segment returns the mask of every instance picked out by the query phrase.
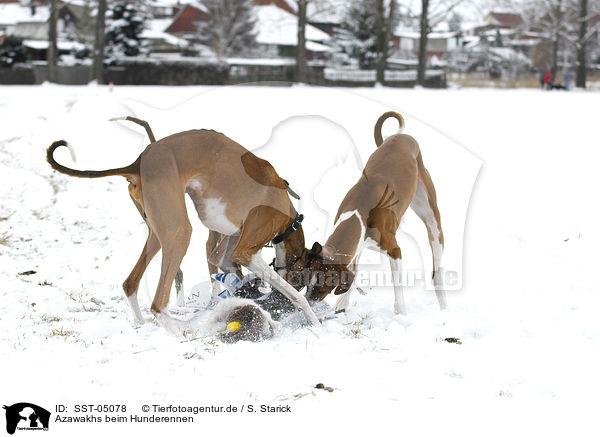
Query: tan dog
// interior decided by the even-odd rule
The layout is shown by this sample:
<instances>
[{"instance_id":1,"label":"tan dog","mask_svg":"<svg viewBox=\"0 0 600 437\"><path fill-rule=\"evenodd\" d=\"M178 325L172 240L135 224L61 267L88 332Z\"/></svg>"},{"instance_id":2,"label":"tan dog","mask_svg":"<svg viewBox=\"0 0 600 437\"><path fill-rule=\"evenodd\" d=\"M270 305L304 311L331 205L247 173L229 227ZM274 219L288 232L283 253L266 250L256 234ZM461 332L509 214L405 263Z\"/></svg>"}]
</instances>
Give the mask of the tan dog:
<instances>
[{"instance_id":1,"label":"tan dog","mask_svg":"<svg viewBox=\"0 0 600 437\"><path fill-rule=\"evenodd\" d=\"M53 168L62 173L76 177L91 178L110 176L124 176L129 182L130 196L149 228L148 238L138 261L123 286L137 320L143 322L137 299L137 290L142 276L151 259L162 249L162 264L160 278L151 308L158 320L171 330L177 332L174 322L165 312L174 278L189 244L192 229L188 219L184 198L186 193L190 196L201 220L210 230L223 235L211 255L208 261L226 271L235 270L235 264L245 266L290 299L295 306L302 310L311 325L320 325L305 298L264 262L260 255L262 247L277 236L286 235L285 239L277 244L279 252L283 253L286 262L291 263L305 255L303 232L298 221L298 215L289 198L286 184L267 161L260 159L223 134L208 130L193 130L175 134L149 145L133 164L126 167L100 171L81 171L62 166L54 160L53 153L58 147L66 145L65 141L54 142L47 150L47 160Z\"/></svg>"},{"instance_id":2,"label":"tan dog","mask_svg":"<svg viewBox=\"0 0 600 437\"><path fill-rule=\"evenodd\" d=\"M444 240L434 186L428 171L424 166L419 146L411 136L397 133L383 141L381 128L385 120L392 117L398 120L401 130L405 125L401 115L395 112L387 112L380 117L375 126L375 141L378 148L370 157L360 179L349 191L339 207L335 220L335 229L323 247L316 242L309 254L313 259L308 261L312 273L312 284L308 286L307 298L321 300L335 288L335 294L341 294L348 291L354 279L358 258L364 247L374 247L388 255L394 283L396 313L406 314L400 277L401 271L401 252L395 236L405 211L410 206L426 225L433 257L434 285L441 310L447 308L445 294L441 287L441 262ZM346 293L337 301L336 310L343 310L348 306L350 293Z\"/></svg>"}]
</instances>

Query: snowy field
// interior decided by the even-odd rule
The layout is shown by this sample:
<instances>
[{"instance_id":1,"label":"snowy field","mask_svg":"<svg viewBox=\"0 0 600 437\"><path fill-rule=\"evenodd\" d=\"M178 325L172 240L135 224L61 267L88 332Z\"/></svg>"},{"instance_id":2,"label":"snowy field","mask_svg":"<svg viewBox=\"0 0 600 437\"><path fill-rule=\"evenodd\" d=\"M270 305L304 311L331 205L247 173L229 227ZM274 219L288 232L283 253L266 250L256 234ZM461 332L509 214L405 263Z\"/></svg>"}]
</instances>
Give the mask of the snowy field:
<instances>
[{"instance_id":1,"label":"snowy field","mask_svg":"<svg viewBox=\"0 0 600 437\"><path fill-rule=\"evenodd\" d=\"M141 414L143 404L198 406L290 406L292 413L200 413L192 424L50 424L52 435L92 435L169 432L182 434L243 432L247 435L368 435L381 432L391 435L592 435L597 433L596 405L600 386L600 337L597 253L599 237L597 150L599 93L553 93L534 90L469 90L327 89L307 87L115 87L0 86L0 337L2 381L0 403L33 402L54 412L57 404L67 405L72 415L75 404L126 404L129 414ZM137 327L120 287L145 244L146 228L129 198L125 178L77 179L55 173L45 161L45 148L57 139L67 139L78 155L74 164L66 149L56 152L58 162L81 169L105 169L132 163L148 141L139 127L107 121L110 117L132 115L148 120L158 138L193 127L219 130L269 161L300 195L307 245L327 239L337 207L375 147L371 132L378 116L391 108L406 116L406 132L417 138L436 187L446 240L445 268L458 276L448 292L451 311L440 313L433 293L421 285L406 288L408 317L394 316L392 287L363 284L364 294L354 293L349 311L315 329L284 327L274 339L260 343L224 344L205 334L203 324L190 322L196 334L186 341L173 337L153 321L149 309L158 278L159 256L153 261L140 287L140 302L148 323ZM424 226L410 212L398 237L407 271L429 274L431 260ZM195 234L183 264L186 294L206 291L208 276L204 246L207 232L187 203ZM387 261L375 252L365 252L361 260L362 271L387 272ZM176 317L190 319L190 311L176 307L173 298L171 308ZM391 120L383 132L394 133L396 128ZM268 262L274 254L265 248L263 255ZM462 344L444 342L444 338L458 338ZM320 382L334 391L314 388Z\"/></svg>"}]
</instances>

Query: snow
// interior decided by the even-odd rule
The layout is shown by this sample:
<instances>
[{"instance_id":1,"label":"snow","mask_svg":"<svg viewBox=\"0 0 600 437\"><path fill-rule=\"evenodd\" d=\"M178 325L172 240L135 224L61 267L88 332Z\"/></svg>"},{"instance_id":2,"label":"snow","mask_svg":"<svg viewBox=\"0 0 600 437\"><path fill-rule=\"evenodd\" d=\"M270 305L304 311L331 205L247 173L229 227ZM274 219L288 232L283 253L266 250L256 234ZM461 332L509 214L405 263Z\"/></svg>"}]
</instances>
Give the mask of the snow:
<instances>
[{"instance_id":1,"label":"snow","mask_svg":"<svg viewBox=\"0 0 600 437\"><path fill-rule=\"evenodd\" d=\"M428 39L432 40L433 39L447 39L456 37L458 33L456 32L430 32L428 35ZM420 32L416 31L404 30L399 30L394 33L394 35L401 38L414 39L420 39Z\"/></svg>"},{"instance_id":2,"label":"snow","mask_svg":"<svg viewBox=\"0 0 600 437\"><path fill-rule=\"evenodd\" d=\"M376 70L367 70L345 69L325 68L324 73L326 79L333 80L367 82L371 82L376 80ZM414 70L385 70L385 81L407 81L416 80L417 76L417 72ZM426 77L433 77L442 75L445 72L442 70L426 70Z\"/></svg>"},{"instance_id":3,"label":"snow","mask_svg":"<svg viewBox=\"0 0 600 437\"><path fill-rule=\"evenodd\" d=\"M46 6L36 6L34 15L31 12L31 8L27 6L23 6L18 3L6 3L4 4L0 4L0 25L14 25L18 23L29 23L46 22L49 18L49 8Z\"/></svg>"},{"instance_id":4,"label":"snow","mask_svg":"<svg viewBox=\"0 0 600 437\"><path fill-rule=\"evenodd\" d=\"M124 87L47 85L39 87L0 86L0 266L0 335L3 404L30 401L54 411L54 404L126 403L130 412L141 415L141 404L185 405L242 404L291 405L292 414L207 414L198 416L193 426L204 431L303 434L371 435L375 433L418 435L588 435L596 426L600 330L597 313L600 302L596 272L599 212L593 188L598 187L596 113L598 92L551 93L534 90L331 89L312 87ZM431 291L406 286L408 317L394 316L391 287L364 287L365 294L354 293L348 313L313 329L284 327L272 341L224 345L199 331L196 339L182 342L152 322L148 310L161 266L154 260L140 288L140 305L149 323L136 327L120 286L137 258L145 238L145 225L132 205L123 178L77 179L55 173L45 161L45 148L56 139L69 140L78 156L73 164L66 149L57 151L57 161L78 168L107 168L130 164L148 142L140 127L106 121L113 116L135 115L149 121L158 138L184 129L205 127L221 131L272 163L300 195L307 245L325 240L340 201L375 148L371 132L376 117L389 108L400 111L406 119L406 132L419 140L425 164L435 182L446 240L444 266L462 273L458 290L448 292L450 312L440 313ZM50 430L61 436L135 432L191 434L191 424L104 424L71 425L52 422ZM431 261L424 227L412 213L408 213L399 238L405 269L429 271ZM204 252L206 232L187 204L195 234L183 264L185 290L206 290L208 276ZM361 271L388 270L386 261L373 251L362 254ZM172 307L177 318L190 318L189 311ZM314 388L318 382L333 388L333 392ZM385 124L384 134L394 133L397 126ZM458 337L463 344L445 343L447 337ZM265 260L274 255L265 248Z\"/></svg>"},{"instance_id":5,"label":"snow","mask_svg":"<svg viewBox=\"0 0 600 437\"><path fill-rule=\"evenodd\" d=\"M150 29L145 29L140 33L140 38L145 39L158 40L162 40L176 47L184 47L188 46L188 41L165 32L152 30Z\"/></svg>"},{"instance_id":6,"label":"snow","mask_svg":"<svg viewBox=\"0 0 600 437\"><path fill-rule=\"evenodd\" d=\"M74 41L58 41L57 45L60 50L80 50L86 47L84 44ZM34 49L39 50L47 49L50 43L46 40L24 40L23 43L24 46Z\"/></svg>"},{"instance_id":7,"label":"snow","mask_svg":"<svg viewBox=\"0 0 600 437\"><path fill-rule=\"evenodd\" d=\"M158 19L150 19L145 22L145 26L147 31L158 32L164 32L169 26L173 22L173 18L162 18Z\"/></svg>"},{"instance_id":8,"label":"snow","mask_svg":"<svg viewBox=\"0 0 600 437\"><path fill-rule=\"evenodd\" d=\"M316 1L309 1L307 4L307 18L309 22L324 23L330 23L339 24L342 20L345 12L349 4L348 0L320 0ZM298 6L296 1L289 1L288 4L294 11L297 11Z\"/></svg>"},{"instance_id":9,"label":"snow","mask_svg":"<svg viewBox=\"0 0 600 437\"><path fill-rule=\"evenodd\" d=\"M228 64L233 65L256 66L256 65L279 66L286 66L295 65L295 59L289 58L227 58L226 60Z\"/></svg>"},{"instance_id":10,"label":"snow","mask_svg":"<svg viewBox=\"0 0 600 437\"><path fill-rule=\"evenodd\" d=\"M274 5L256 6L257 25L258 33L256 39L258 43L263 44L290 45L293 46L297 45L297 17L290 13ZM320 42L327 42L330 38L328 34L308 24L306 25L306 37L307 41Z\"/></svg>"}]
</instances>

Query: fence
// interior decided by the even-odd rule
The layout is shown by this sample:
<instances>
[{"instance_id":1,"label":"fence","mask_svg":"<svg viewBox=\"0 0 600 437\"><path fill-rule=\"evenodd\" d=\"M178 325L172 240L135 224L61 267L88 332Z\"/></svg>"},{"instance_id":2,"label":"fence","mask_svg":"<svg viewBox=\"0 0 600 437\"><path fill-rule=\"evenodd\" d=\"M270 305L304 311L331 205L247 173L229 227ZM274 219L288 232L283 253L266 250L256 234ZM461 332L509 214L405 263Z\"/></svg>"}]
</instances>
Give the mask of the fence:
<instances>
[{"instance_id":1,"label":"fence","mask_svg":"<svg viewBox=\"0 0 600 437\"><path fill-rule=\"evenodd\" d=\"M112 82L117 85L230 85L246 83L263 84L289 84L295 81L295 64L287 60L238 61L230 64L219 61L209 61L196 58L183 58L175 60L132 59L119 61L105 67L104 83ZM326 68L322 66L310 66L307 70L307 80L309 84L321 86L367 87L376 85L376 71ZM35 63L0 69L0 84L38 84L47 80L48 75L46 63ZM91 77L91 67L86 65L58 66L57 71L57 84L87 84ZM413 87L416 83L416 70L385 71L385 85L393 87ZM426 75L426 87L446 88L446 73L442 70L429 70Z\"/></svg>"}]
</instances>

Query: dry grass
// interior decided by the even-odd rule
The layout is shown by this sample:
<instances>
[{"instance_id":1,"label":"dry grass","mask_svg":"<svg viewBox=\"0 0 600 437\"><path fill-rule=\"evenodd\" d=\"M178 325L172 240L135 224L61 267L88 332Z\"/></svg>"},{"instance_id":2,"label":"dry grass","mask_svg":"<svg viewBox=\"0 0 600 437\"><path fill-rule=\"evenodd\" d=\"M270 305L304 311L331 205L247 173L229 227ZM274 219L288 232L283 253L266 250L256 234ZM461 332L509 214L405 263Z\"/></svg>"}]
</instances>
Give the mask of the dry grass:
<instances>
[{"instance_id":1,"label":"dry grass","mask_svg":"<svg viewBox=\"0 0 600 437\"><path fill-rule=\"evenodd\" d=\"M539 77L535 74L522 75L518 78L509 78L491 79L485 75L478 73L457 73L453 72L448 74L448 82L463 87L476 87L499 88L540 88Z\"/></svg>"},{"instance_id":2,"label":"dry grass","mask_svg":"<svg viewBox=\"0 0 600 437\"><path fill-rule=\"evenodd\" d=\"M0 236L0 245L6 246L9 247L11 246L9 236L6 234L4 234Z\"/></svg>"},{"instance_id":3,"label":"dry grass","mask_svg":"<svg viewBox=\"0 0 600 437\"><path fill-rule=\"evenodd\" d=\"M512 77L495 79L490 79L488 75L483 73L468 73L450 72L448 75L448 82L461 87L473 87L496 88L504 89L519 88L540 88L539 75L534 73L525 74L521 75L517 78ZM600 89L600 71L587 72L587 89ZM562 82L562 75L559 75L559 82Z\"/></svg>"},{"instance_id":4,"label":"dry grass","mask_svg":"<svg viewBox=\"0 0 600 437\"><path fill-rule=\"evenodd\" d=\"M363 331L364 328L369 329L372 327L370 326L367 327L367 322L369 322L371 315L366 314L362 315L359 315L359 317L356 321L346 324L345 325L345 333L347 337L354 338L360 338L364 336Z\"/></svg>"},{"instance_id":5,"label":"dry grass","mask_svg":"<svg viewBox=\"0 0 600 437\"><path fill-rule=\"evenodd\" d=\"M62 327L58 329L53 329L50 335L50 337L64 337L65 339L72 336L76 335L75 331L71 330L63 329Z\"/></svg>"},{"instance_id":6,"label":"dry grass","mask_svg":"<svg viewBox=\"0 0 600 437\"><path fill-rule=\"evenodd\" d=\"M43 314L45 315L42 315L41 320L47 323L49 323L58 322L62 320L61 318L57 316L52 316L47 314Z\"/></svg>"}]
</instances>

